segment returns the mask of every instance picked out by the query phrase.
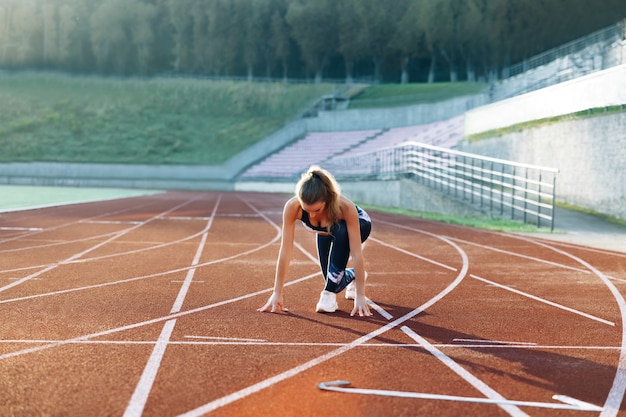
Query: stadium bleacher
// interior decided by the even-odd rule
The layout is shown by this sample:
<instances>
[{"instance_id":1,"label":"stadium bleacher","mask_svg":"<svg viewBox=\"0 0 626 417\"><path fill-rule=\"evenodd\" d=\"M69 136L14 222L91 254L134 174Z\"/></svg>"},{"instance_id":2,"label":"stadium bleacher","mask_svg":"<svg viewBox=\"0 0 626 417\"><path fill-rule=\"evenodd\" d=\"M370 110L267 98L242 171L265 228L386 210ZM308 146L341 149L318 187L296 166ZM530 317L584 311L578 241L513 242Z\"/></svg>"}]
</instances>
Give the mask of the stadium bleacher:
<instances>
[{"instance_id":1,"label":"stadium bleacher","mask_svg":"<svg viewBox=\"0 0 626 417\"><path fill-rule=\"evenodd\" d=\"M461 115L450 119L427 124L393 128L386 130L381 129L333 132L310 132L303 138L275 153L243 172L239 178L269 177L274 178L290 178L296 176L307 169L311 164L318 164L332 157L362 154L397 145L407 141L413 141L446 148L452 148L463 138L464 122L464 116Z\"/></svg>"},{"instance_id":2,"label":"stadium bleacher","mask_svg":"<svg viewBox=\"0 0 626 417\"><path fill-rule=\"evenodd\" d=\"M241 178L262 177L292 177L304 171L311 165L340 154L366 140L380 133L380 129L366 130L340 132L310 132L303 138L275 153L250 168L240 175Z\"/></svg>"},{"instance_id":3,"label":"stadium bleacher","mask_svg":"<svg viewBox=\"0 0 626 417\"><path fill-rule=\"evenodd\" d=\"M436 146L450 148L455 146L463 137L464 121L464 116L457 116L457 117L428 124L392 128L373 138L357 147L352 148L345 153L353 154L369 152L384 148L395 146L409 140Z\"/></svg>"}]
</instances>

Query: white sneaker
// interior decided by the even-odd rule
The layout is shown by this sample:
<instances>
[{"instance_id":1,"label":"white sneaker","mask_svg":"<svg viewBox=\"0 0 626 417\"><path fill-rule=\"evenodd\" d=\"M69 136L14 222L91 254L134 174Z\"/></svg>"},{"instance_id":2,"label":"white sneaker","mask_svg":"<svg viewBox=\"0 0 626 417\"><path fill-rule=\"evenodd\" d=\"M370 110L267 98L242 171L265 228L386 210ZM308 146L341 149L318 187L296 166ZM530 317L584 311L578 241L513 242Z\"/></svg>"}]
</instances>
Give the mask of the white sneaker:
<instances>
[{"instance_id":1,"label":"white sneaker","mask_svg":"<svg viewBox=\"0 0 626 417\"><path fill-rule=\"evenodd\" d=\"M321 293L320 299L316 307L316 312L321 312L330 313L334 312L338 309L338 305L336 299L336 294L325 290L324 289Z\"/></svg>"},{"instance_id":2,"label":"white sneaker","mask_svg":"<svg viewBox=\"0 0 626 417\"><path fill-rule=\"evenodd\" d=\"M345 299L350 300L354 300L356 297L356 286L355 281L352 281L352 282L346 286L345 293ZM366 270L365 275L365 280L367 280L368 274Z\"/></svg>"},{"instance_id":3,"label":"white sneaker","mask_svg":"<svg viewBox=\"0 0 626 417\"><path fill-rule=\"evenodd\" d=\"M354 281L353 281L346 287L345 292L345 299L350 300L354 300L356 297L356 286Z\"/></svg>"}]
</instances>

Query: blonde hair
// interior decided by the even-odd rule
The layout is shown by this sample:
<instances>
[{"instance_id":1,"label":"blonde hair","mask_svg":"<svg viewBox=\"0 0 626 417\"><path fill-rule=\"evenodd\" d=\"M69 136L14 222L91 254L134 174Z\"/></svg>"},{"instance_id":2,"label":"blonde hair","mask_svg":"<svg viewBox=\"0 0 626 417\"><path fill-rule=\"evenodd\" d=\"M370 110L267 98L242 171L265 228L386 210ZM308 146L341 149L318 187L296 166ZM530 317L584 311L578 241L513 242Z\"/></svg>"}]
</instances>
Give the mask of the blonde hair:
<instances>
[{"instance_id":1,"label":"blonde hair","mask_svg":"<svg viewBox=\"0 0 626 417\"><path fill-rule=\"evenodd\" d=\"M327 217L330 223L329 227L337 222L341 215L341 191L339 185L331 173L318 166L313 165L301 177L297 183L295 189L295 193L301 203L310 205L322 201L326 203Z\"/></svg>"}]
</instances>

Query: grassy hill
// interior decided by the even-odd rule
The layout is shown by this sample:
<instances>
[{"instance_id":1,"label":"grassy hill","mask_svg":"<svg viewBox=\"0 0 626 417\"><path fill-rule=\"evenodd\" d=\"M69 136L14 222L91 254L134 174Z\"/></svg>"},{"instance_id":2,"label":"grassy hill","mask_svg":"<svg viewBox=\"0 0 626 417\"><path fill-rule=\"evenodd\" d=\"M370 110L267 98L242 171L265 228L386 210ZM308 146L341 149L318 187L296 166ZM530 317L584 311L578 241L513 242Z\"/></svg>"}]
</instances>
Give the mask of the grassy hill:
<instances>
[{"instance_id":1,"label":"grassy hill","mask_svg":"<svg viewBox=\"0 0 626 417\"><path fill-rule=\"evenodd\" d=\"M334 93L335 86L328 84L308 84L256 83L186 79L168 79L130 80L90 77L76 77L30 73L0 76L0 162L33 161L168 164L219 164L281 127L325 94Z\"/></svg>"},{"instance_id":2,"label":"grassy hill","mask_svg":"<svg viewBox=\"0 0 626 417\"><path fill-rule=\"evenodd\" d=\"M55 74L29 73L0 73L0 162L28 162L33 161L150 164L172 164L213 165L221 163L280 128L318 101L320 97L346 88L342 85L314 84L259 83L175 78L125 79L94 77L80 77ZM357 86L351 108L386 107L442 100L456 95L473 94L483 88L482 84L464 83Z\"/></svg>"}]
</instances>

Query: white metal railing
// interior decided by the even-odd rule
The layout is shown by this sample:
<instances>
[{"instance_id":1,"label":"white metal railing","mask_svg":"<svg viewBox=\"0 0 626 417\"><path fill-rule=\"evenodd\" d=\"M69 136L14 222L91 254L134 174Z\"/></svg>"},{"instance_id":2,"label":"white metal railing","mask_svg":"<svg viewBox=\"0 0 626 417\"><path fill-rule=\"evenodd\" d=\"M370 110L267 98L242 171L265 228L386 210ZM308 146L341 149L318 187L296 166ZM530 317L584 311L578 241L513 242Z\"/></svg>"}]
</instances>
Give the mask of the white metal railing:
<instances>
[{"instance_id":1,"label":"white metal railing","mask_svg":"<svg viewBox=\"0 0 626 417\"><path fill-rule=\"evenodd\" d=\"M333 158L321 164L340 179L351 179L355 180L412 178L439 191L469 202L500 216L536 223L539 228L547 221L554 230L555 197L557 169L525 164L477 155L415 142L406 142L399 145L371 152Z\"/></svg>"}]
</instances>

